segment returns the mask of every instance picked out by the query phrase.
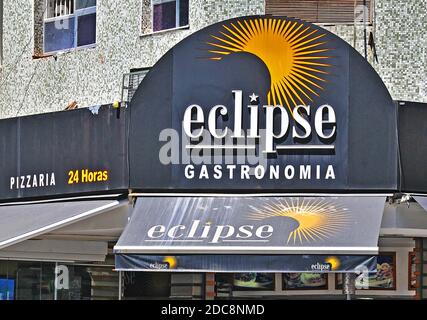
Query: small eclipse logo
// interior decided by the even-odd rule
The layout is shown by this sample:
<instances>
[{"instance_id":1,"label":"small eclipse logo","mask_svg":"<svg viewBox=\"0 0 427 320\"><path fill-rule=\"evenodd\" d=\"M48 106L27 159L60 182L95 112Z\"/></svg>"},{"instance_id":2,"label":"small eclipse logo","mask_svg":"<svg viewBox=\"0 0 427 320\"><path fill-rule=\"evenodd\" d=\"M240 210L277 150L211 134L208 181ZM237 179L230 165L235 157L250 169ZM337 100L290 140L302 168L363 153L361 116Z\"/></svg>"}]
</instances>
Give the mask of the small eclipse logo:
<instances>
[{"instance_id":1,"label":"small eclipse logo","mask_svg":"<svg viewBox=\"0 0 427 320\"><path fill-rule=\"evenodd\" d=\"M329 264L331 265L331 269L332 271L336 270L341 266L341 262L339 258L335 256L330 256L325 259L325 263Z\"/></svg>"},{"instance_id":2,"label":"small eclipse logo","mask_svg":"<svg viewBox=\"0 0 427 320\"><path fill-rule=\"evenodd\" d=\"M302 22L282 19L268 18L257 18L253 19L238 20L237 23L223 24L223 30L217 35L210 35L215 40L207 43L211 48L207 51L213 55L208 59L215 60L220 60L225 56L233 53L244 52L253 54L263 61L270 74L271 86L267 96L268 105L276 105L287 106L292 114L292 108L300 104L305 105L307 101L313 102L313 96L319 96L319 91L324 89L322 84L326 82L325 75L329 74L329 69L332 65L326 62L332 57L325 54L332 49L325 46L328 42L323 39L326 35Z\"/></svg>"},{"instance_id":3,"label":"small eclipse logo","mask_svg":"<svg viewBox=\"0 0 427 320\"><path fill-rule=\"evenodd\" d=\"M169 267L169 269L175 269L177 265L177 260L176 258L171 256L168 256L163 259L163 262L167 263Z\"/></svg>"}]
</instances>

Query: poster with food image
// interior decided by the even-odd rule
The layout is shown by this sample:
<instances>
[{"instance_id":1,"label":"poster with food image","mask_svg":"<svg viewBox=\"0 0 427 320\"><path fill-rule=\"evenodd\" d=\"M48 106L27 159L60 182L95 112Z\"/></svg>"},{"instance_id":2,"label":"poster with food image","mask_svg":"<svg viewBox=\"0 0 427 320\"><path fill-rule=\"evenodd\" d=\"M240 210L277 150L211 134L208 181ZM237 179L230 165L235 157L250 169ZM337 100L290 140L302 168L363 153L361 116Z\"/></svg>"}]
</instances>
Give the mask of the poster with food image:
<instances>
[{"instance_id":1,"label":"poster with food image","mask_svg":"<svg viewBox=\"0 0 427 320\"><path fill-rule=\"evenodd\" d=\"M395 258L394 254L389 254L387 255L382 255L378 256L377 261L377 268L376 273L373 273L368 276L368 283L369 289L393 289L395 286L395 269L394 271L395 265Z\"/></svg>"},{"instance_id":2,"label":"poster with food image","mask_svg":"<svg viewBox=\"0 0 427 320\"><path fill-rule=\"evenodd\" d=\"M376 271L368 274L363 274L359 275L356 279L356 289L363 290L395 290L396 277L395 268L395 253L381 253L377 258L377 262ZM342 290L343 278L342 274L337 274L336 283L336 289Z\"/></svg>"},{"instance_id":3,"label":"poster with food image","mask_svg":"<svg viewBox=\"0 0 427 320\"><path fill-rule=\"evenodd\" d=\"M235 273L234 276L234 281L233 285L235 290L256 290L269 291L274 290L274 282L275 278L273 273Z\"/></svg>"},{"instance_id":4,"label":"poster with food image","mask_svg":"<svg viewBox=\"0 0 427 320\"><path fill-rule=\"evenodd\" d=\"M413 290L417 289L418 285L417 287L417 258L415 253L414 252L410 252L412 253L409 253L409 271L408 275L409 283L408 288L409 290Z\"/></svg>"},{"instance_id":5,"label":"poster with food image","mask_svg":"<svg viewBox=\"0 0 427 320\"><path fill-rule=\"evenodd\" d=\"M310 290L323 290L328 289L328 275L325 273L284 273L283 276L283 290L296 290L300 289L301 290L305 289Z\"/></svg>"}]
</instances>

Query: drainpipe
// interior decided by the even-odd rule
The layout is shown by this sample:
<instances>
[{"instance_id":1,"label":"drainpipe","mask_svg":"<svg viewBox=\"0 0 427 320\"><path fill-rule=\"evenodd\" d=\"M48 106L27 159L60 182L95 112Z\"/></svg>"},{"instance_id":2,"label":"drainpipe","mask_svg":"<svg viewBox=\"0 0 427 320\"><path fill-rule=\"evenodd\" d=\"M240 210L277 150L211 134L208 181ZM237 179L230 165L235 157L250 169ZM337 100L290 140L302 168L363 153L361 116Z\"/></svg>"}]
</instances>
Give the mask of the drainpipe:
<instances>
[{"instance_id":1,"label":"drainpipe","mask_svg":"<svg viewBox=\"0 0 427 320\"><path fill-rule=\"evenodd\" d=\"M368 11L366 4L366 0L363 0L363 17L364 35L364 53L366 61L368 59L367 48L367 27L366 23Z\"/></svg>"}]
</instances>

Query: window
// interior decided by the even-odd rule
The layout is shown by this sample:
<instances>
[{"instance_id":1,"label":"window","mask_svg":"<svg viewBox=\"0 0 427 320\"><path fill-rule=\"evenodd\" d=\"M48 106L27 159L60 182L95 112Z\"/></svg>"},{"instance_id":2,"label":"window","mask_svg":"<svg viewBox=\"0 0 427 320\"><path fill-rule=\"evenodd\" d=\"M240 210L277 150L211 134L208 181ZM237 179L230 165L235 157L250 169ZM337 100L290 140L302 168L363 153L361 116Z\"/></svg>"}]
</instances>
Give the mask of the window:
<instances>
[{"instance_id":1,"label":"window","mask_svg":"<svg viewBox=\"0 0 427 320\"><path fill-rule=\"evenodd\" d=\"M152 299L166 299L170 297L171 293L171 273L155 272L123 272L123 280L124 284L123 289L123 297L125 300Z\"/></svg>"},{"instance_id":2,"label":"window","mask_svg":"<svg viewBox=\"0 0 427 320\"><path fill-rule=\"evenodd\" d=\"M44 31L43 37L44 41L43 48L44 53L49 53L81 47L93 46L96 42L96 0L46 0L46 4L43 27Z\"/></svg>"},{"instance_id":3,"label":"window","mask_svg":"<svg viewBox=\"0 0 427 320\"><path fill-rule=\"evenodd\" d=\"M158 31L176 28L188 25L188 0L153 0L152 3L153 25L153 32Z\"/></svg>"},{"instance_id":4,"label":"window","mask_svg":"<svg viewBox=\"0 0 427 320\"><path fill-rule=\"evenodd\" d=\"M266 0L266 14L281 16L286 16L301 19L312 23L331 24L350 24L363 22L364 13L368 24L372 22L372 12L373 0L366 0L365 6L363 0L309 0L305 1L297 0Z\"/></svg>"},{"instance_id":5,"label":"window","mask_svg":"<svg viewBox=\"0 0 427 320\"><path fill-rule=\"evenodd\" d=\"M52 262L0 260L0 301L5 300L95 300L99 299L106 300L113 300L117 299L119 292L119 281L117 272L112 271L110 267L99 265L80 265L56 263Z\"/></svg>"},{"instance_id":6,"label":"window","mask_svg":"<svg viewBox=\"0 0 427 320\"><path fill-rule=\"evenodd\" d=\"M189 22L189 0L143 0L142 17L142 32L145 34L188 26Z\"/></svg>"}]
</instances>

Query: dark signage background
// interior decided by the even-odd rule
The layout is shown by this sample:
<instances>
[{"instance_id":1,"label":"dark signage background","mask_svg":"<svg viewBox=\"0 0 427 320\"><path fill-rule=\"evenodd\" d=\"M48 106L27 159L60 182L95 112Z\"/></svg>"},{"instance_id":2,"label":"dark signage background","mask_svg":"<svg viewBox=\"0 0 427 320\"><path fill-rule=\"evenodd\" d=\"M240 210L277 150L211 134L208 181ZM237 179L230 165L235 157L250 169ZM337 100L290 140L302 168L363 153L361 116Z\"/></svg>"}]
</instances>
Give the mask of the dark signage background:
<instances>
[{"instance_id":1,"label":"dark signage background","mask_svg":"<svg viewBox=\"0 0 427 320\"><path fill-rule=\"evenodd\" d=\"M278 190L394 190L397 186L396 109L388 92L379 76L364 58L343 40L320 27L299 21L303 29L307 27L325 35L317 49L326 48L330 66L322 76L324 81L319 96L313 95L310 104L313 114L320 105L329 104L334 108L337 120L334 150L308 150L279 153L268 158L267 165L280 165L280 179L229 179L225 174L219 179L197 179L200 166L195 166L195 179L187 179L184 174L186 163L163 165L159 159L159 151L166 143L158 139L163 129L172 128L182 136L182 122L185 110L189 105L198 104L203 110L206 118L211 108L216 105L225 105L230 111L228 119L217 118L218 126L223 129L234 122L234 103L233 90L243 90L243 128L248 129L249 117L246 107L251 103L249 96L253 93L259 96L259 129L265 129L265 113L262 106L267 104L266 96L271 84L271 75L267 66L254 54L239 52L228 54L219 61L210 59L211 43L224 31L224 26L239 25L251 20L269 18L262 16L238 18L212 25L186 38L163 56L143 80L131 103L130 142L130 187L139 190ZM300 165L310 165L313 171L320 165L323 178L328 164L334 167L335 179L284 179L283 170L288 164L298 169ZM324 143L313 133L308 143L317 145ZM286 145L294 144L289 133L281 142ZM314 129L314 115L308 120ZM278 20L297 21L292 19L273 17ZM213 165L206 165L212 176ZM274 124L278 124L278 117L274 117ZM186 150L180 143L180 150Z\"/></svg>"},{"instance_id":2,"label":"dark signage background","mask_svg":"<svg viewBox=\"0 0 427 320\"><path fill-rule=\"evenodd\" d=\"M0 125L0 199L33 198L72 195L87 193L104 192L115 190L126 190L128 186L127 149L126 137L127 113L124 109L118 119L115 110L108 106L104 106L93 113L88 108L82 109L1 120Z\"/></svg>"},{"instance_id":3,"label":"dark signage background","mask_svg":"<svg viewBox=\"0 0 427 320\"><path fill-rule=\"evenodd\" d=\"M427 146L426 142L427 132L427 103L403 102L398 102L399 106L399 136L401 159L401 190L408 192L418 192L423 193L427 192Z\"/></svg>"}]
</instances>

